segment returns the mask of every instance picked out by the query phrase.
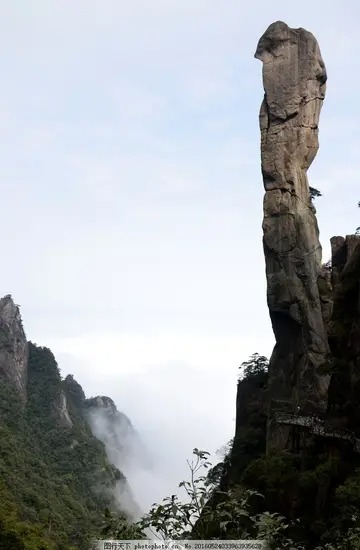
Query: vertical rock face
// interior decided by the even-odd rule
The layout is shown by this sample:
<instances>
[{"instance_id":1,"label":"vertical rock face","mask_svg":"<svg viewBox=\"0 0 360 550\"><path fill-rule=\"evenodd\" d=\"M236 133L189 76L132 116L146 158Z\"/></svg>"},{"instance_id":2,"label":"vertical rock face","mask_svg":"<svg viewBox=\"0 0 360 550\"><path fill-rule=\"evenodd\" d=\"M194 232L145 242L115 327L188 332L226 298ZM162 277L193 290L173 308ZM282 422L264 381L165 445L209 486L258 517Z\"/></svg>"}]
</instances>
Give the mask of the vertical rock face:
<instances>
[{"instance_id":1,"label":"vertical rock face","mask_svg":"<svg viewBox=\"0 0 360 550\"><path fill-rule=\"evenodd\" d=\"M318 279L318 285L321 304L322 314L326 331L328 331L329 324L331 319L333 308L333 290L332 269L329 264L326 264L321 267L321 270Z\"/></svg>"},{"instance_id":2,"label":"vertical rock face","mask_svg":"<svg viewBox=\"0 0 360 550\"><path fill-rule=\"evenodd\" d=\"M266 398L266 392L268 381L268 374L264 372L243 380L239 380L237 389L236 408L236 425L235 434L230 456L230 470L227 476L228 480L238 483L242 475L245 468L250 464L252 460L259 458L265 451L267 407Z\"/></svg>"},{"instance_id":3,"label":"vertical rock face","mask_svg":"<svg viewBox=\"0 0 360 550\"><path fill-rule=\"evenodd\" d=\"M15 304L11 296L9 294L0 300L0 377L2 376L13 384L25 403L26 399L27 367L28 355L28 346L25 334L23 328L19 309Z\"/></svg>"},{"instance_id":4,"label":"vertical rock face","mask_svg":"<svg viewBox=\"0 0 360 550\"><path fill-rule=\"evenodd\" d=\"M333 312L329 327L329 341L332 353L332 375L329 390L329 396L328 411L330 416L338 421L341 425L354 431L359 437L360 431L360 298L360 235L349 235L345 237L335 237L331 238L332 252L332 273L334 293L334 301Z\"/></svg>"},{"instance_id":5,"label":"vertical rock face","mask_svg":"<svg viewBox=\"0 0 360 550\"><path fill-rule=\"evenodd\" d=\"M321 249L315 210L310 199L307 171L318 151L318 125L320 112L325 94L326 71L315 36L303 29L292 29L282 22L276 22L270 26L259 41L255 56L263 62L263 81L265 93L260 112L262 174L265 189L263 231L263 242L266 264L268 306L276 341L269 368L269 389L270 409L293 410L299 407L304 412L319 412L325 410L328 378L319 374L319 367L326 361L329 351L318 286L318 278L321 273ZM274 441L275 436L270 424L268 431L268 440L278 446L284 443Z\"/></svg>"}]
</instances>

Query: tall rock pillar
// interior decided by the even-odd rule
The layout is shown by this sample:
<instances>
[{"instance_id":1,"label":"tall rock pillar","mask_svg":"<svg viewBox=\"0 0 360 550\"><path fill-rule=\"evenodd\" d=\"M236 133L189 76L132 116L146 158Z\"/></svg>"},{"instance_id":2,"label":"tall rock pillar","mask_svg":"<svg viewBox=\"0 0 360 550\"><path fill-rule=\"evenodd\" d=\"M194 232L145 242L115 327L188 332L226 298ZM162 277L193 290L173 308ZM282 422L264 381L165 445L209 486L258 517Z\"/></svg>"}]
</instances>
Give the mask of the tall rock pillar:
<instances>
[{"instance_id":1,"label":"tall rock pillar","mask_svg":"<svg viewBox=\"0 0 360 550\"><path fill-rule=\"evenodd\" d=\"M267 289L267 300L276 343L269 365L269 400L268 447L285 448L288 444L289 428L280 428L274 421L275 410L293 412L300 411L304 414L319 414L326 409L328 377L319 374L319 368L326 361L329 351L327 337L322 315L318 286L318 279L321 269L321 249L318 226L310 196L307 172L318 151L318 125L320 112L325 94L326 70L315 36L303 29L292 29L282 22L276 22L269 27L259 41L255 56L263 62L263 81L265 93L260 112L262 174L265 189L263 229L263 242L266 265Z\"/></svg>"}]
</instances>

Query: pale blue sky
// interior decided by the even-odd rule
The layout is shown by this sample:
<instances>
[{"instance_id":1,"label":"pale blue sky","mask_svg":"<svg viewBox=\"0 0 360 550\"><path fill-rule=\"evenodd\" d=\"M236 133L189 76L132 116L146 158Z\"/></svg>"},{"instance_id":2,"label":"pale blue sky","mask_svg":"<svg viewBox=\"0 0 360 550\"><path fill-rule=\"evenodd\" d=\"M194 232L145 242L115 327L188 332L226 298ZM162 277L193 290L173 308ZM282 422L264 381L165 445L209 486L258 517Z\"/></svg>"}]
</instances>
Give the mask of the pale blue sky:
<instances>
[{"instance_id":1,"label":"pale blue sky","mask_svg":"<svg viewBox=\"0 0 360 550\"><path fill-rule=\"evenodd\" d=\"M328 70L328 89L320 123L320 151L309 174L310 183L325 195L316 201L325 261L329 258L329 237L353 232L359 224L357 158L359 147L359 65L357 53L360 6L356 0L319 2L179 0L71 0L19 0L2 4L0 116L0 160L2 259L0 278L2 294L11 293L21 306L28 338L53 349L64 375L72 372L89 395L108 393L130 417L161 458L159 493L146 496L151 501L173 491L193 446L214 450L233 436L237 366L255 351L269 355L273 342L266 304L264 266L261 238L263 188L260 171L258 113L262 97L261 63L253 58L258 39L270 23L280 19L295 27L304 27L316 35Z\"/></svg>"}]
</instances>

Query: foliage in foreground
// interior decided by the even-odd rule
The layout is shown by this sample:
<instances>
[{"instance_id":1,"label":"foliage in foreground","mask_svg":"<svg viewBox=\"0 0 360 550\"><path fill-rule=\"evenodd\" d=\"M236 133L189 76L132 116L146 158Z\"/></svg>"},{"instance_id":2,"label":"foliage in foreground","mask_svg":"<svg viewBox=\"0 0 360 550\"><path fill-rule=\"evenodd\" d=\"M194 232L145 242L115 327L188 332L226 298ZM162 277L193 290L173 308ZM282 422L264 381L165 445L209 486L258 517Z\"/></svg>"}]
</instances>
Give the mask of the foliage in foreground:
<instances>
[{"instance_id":1,"label":"foliage in foreground","mask_svg":"<svg viewBox=\"0 0 360 550\"><path fill-rule=\"evenodd\" d=\"M228 539L258 539L267 541L270 548L281 550L300 548L302 546L295 547L293 542L288 535L289 524L280 514L265 512L254 513L254 509L258 506L263 497L257 492L243 489L239 487L231 491L220 491L204 472L209 470L211 464L208 459L209 453L194 448L194 460L189 464L190 472L190 481L182 481L179 485L185 492L185 500L182 502L177 495L165 498L161 504L154 504L150 511L137 523L133 525L132 538L143 538L146 532L160 539ZM108 514L108 522L104 532L108 536L119 539L126 538L129 528L121 522L117 523L115 518Z\"/></svg>"},{"instance_id":2,"label":"foliage in foreground","mask_svg":"<svg viewBox=\"0 0 360 550\"><path fill-rule=\"evenodd\" d=\"M297 463L298 458L281 453L273 456L265 456L259 442L264 440L265 425L262 416L262 392L266 391L267 381L268 359L254 353L241 367L239 387L248 400L241 399L242 408L236 412L244 416L244 433L236 433L234 440L223 449L223 461L211 467L208 453L194 449L194 460L188 463L190 470L190 480L181 482L179 486L185 493L183 502L176 494L164 499L161 504L154 504L149 513L139 522L132 526L131 538L155 536L165 539L258 539L266 541L270 550L346 550L360 550L360 470L350 473L352 468L339 468L339 461L325 453L325 449L316 447L301 469ZM311 517L312 505L325 495L330 482L335 482L330 502L331 508L325 513ZM230 469L232 460L238 463L239 455L245 459L240 477L228 477L229 483L223 483L225 472ZM125 524L119 525L114 517L109 532L117 538L124 538L129 529ZM332 521L328 526L326 517ZM291 513L292 521L287 517Z\"/></svg>"},{"instance_id":3,"label":"foliage in foreground","mask_svg":"<svg viewBox=\"0 0 360 550\"><path fill-rule=\"evenodd\" d=\"M217 479L208 474L204 476L204 471L209 472L211 465L208 459L209 453L194 448L194 460L188 463L190 471L190 481L182 481L178 486L186 492L182 502L176 494L164 499L161 504L154 504L149 512L137 523L130 526L121 518L120 522L108 512L103 534L108 537L118 539L136 539L156 537L162 539L220 539L224 540L245 539L256 539L266 541L269 550L332 550L360 550L360 520L353 511L359 509L358 504L357 480L339 487L337 497L338 503L343 506L343 513L348 519L350 526L346 529L339 528L332 531L332 541L315 548L301 541L302 526L300 521L290 521L280 514L264 511L264 496L260 493L237 486L228 491L220 491ZM293 532L297 532L296 541L293 536ZM344 509L344 500L348 503Z\"/></svg>"}]
</instances>

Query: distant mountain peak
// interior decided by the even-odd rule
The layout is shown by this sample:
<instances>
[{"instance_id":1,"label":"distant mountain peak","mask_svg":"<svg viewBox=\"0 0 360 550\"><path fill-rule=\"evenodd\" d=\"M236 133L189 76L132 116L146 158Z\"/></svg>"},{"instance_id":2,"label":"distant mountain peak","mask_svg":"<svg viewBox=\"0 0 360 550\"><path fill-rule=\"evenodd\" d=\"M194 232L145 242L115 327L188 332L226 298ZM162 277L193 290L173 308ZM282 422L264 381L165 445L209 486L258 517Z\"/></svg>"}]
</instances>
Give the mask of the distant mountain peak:
<instances>
[{"instance_id":1,"label":"distant mountain peak","mask_svg":"<svg viewBox=\"0 0 360 550\"><path fill-rule=\"evenodd\" d=\"M16 389L23 402L25 402L27 398L26 390L27 378L28 345L22 323L19 307L15 303L11 295L9 294L0 299L0 376L11 382Z\"/></svg>"}]
</instances>

